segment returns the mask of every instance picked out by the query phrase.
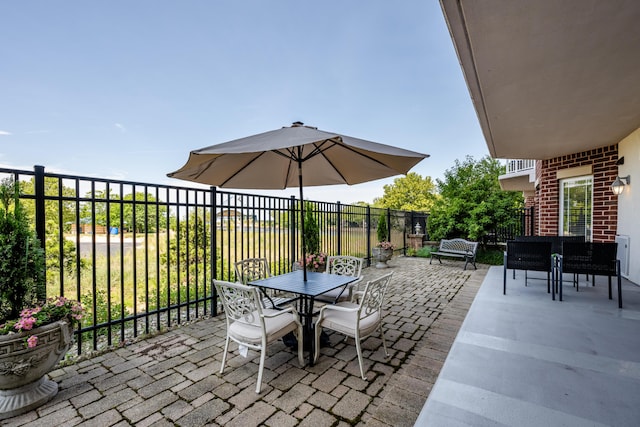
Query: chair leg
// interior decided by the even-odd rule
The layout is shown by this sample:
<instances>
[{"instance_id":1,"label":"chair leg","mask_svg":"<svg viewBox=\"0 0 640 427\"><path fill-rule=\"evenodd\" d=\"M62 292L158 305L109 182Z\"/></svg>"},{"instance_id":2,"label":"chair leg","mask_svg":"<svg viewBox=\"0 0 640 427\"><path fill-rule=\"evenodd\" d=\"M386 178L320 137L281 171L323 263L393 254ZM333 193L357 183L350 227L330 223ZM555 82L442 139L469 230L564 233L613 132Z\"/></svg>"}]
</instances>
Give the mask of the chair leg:
<instances>
[{"instance_id":1,"label":"chair leg","mask_svg":"<svg viewBox=\"0 0 640 427\"><path fill-rule=\"evenodd\" d=\"M361 375L362 379L366 381L367 379L364 373L363 366L363 358L362 354L361 345L359 334L356 334L355 341L358 358L360 370Z\"/></svg>"},{"instance_id":2,"label":"chair leg","mask_svg":"<svg viewBox=\"0 0 640 427\"><path fill-rule=\"evenodd\" d=\"M622 308L622 301L621 282L621 277L618 268L618 274L617 279L618 283L618 297L619 305L618 303L619 308ZM618 262L619 264L619 261Z\"/></svg>"},{"instance_id":3,"label":"chair leg","mask_svg":"<svg viewBox=\"0 0 640 427\"><path fill-rule=\"evenodd\" d=\"M547 292L550 293L551 291L550 273L551 272L547 272L547 283L548 287Z\"/></svg>"},{"instance_id":4,"label":"chair leg","mask_svg":"<svg viewBox=\"0 0 640 427\"><path fill-rule=\"evenodd\" d=\"M224 349L222 362L220 370L220 372L218 373L222 374L224 369L228 351L229 343L230 340L228 335L227 335Z\"/></svg>"},{"instance_id":5,"label":"chair leg","mask_svg":"<svg viewBox=\"0 0 640 427\"><path fill-rule=\"evenodd\" d=\"M385 351L385 355L388 359L389 355L388 350L386 345L385 338L383 330L382 323L380 323L380 333L383 345L384 353Z\"/></svg>"},{"instance_id":6,"label":"chair leg","mask_svg":"<svg viewBox=\"0 0 640 427\"><path fill-rule=\"evenodd\" d=\"M263 372L266 356L266 345L267 345L265 336L262 340L262 345L260 357L260 361L258 373L258 378L256 388L256 393L260 393L262 380Z\"/></svg>"},{"instance_id":7,"label":"chair leg","mask_svg":"<svg viewBox=\"0 0 640 427\"><path fill-rule=\"evenodd\" d=\"M298 328L297 334L298 348L298 360L301 367L304 367L304 358L303 351L304 347L303 336L303 330L301 324Z\"/></svg>"},{"instance_id":8,"label":"chair leg","mask_svg":"<svg viewBox=\"0 0 640 427\"><path fill-rule=\"evenodd\" d=\"M506 295L506 288L507 272L506 263L504 268L503 275L503 295Z\"/></svg>"},{"instance_id":9,"label":"chair leg","mask_svg":"<svg viewBox=\"0 0 640 427\"><path fill-rule=\"evenodd\" d=\"M314 359L313 357L314 363L316 363L319 357L320 347L320 335L322 331L322 329L321 325L317 322L314 329Z\"/></svg>"}]
</instances>

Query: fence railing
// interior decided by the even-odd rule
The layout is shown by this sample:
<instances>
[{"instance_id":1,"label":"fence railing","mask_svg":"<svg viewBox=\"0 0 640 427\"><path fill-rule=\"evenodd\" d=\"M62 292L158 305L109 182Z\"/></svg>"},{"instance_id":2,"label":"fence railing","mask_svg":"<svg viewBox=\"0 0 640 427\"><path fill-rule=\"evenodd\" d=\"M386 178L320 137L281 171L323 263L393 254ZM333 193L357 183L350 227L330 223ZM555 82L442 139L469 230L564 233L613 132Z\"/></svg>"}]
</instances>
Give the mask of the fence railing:
<instances>
[{"instance_id":1,"label":"fence railing","mask_svg":"<svg viewBox=\"0 0 640 427\"><path fill-rule=\"evenodd\" d=\"M514 240L516 236L531 236L535 234L535 226L534 207L528 207L526 208L517 209L513 212L515 217L519 218L518 223L511 223L508 225L503 225L496 227L494 231L483 238L483 243L490 244L506 243L509 240Z\"/></svg>"},{"instance_id":2,"label":"fence railing","mask_svg":"<svg viewBox=\"0 0 640 427\"><path fill-rule=\"evenodd\" d=\"M300 253L300 201L292 197L276 197L221 191L216 188L197 188L151 184L49 173L37 165L33 171L0 168L0 178L11 177L20 183L22 203L34 222L35 229L46 251L47 296L61 295L80 300L87 311L78 335L77 353L95 350L202 316L216 315L218 309L213 279L235 280L234 262L247 257L264 257L269 261L273 274L280 274L291 270ZM418 221L426 231L426 214L337 203L311 202L313 213L319 225L321 250L330 254L344 254L364 257L370 265L372 247L377 242L376 229L382 212L397 252L407 247L406 236Z\"/></svg>"}]
</instances>

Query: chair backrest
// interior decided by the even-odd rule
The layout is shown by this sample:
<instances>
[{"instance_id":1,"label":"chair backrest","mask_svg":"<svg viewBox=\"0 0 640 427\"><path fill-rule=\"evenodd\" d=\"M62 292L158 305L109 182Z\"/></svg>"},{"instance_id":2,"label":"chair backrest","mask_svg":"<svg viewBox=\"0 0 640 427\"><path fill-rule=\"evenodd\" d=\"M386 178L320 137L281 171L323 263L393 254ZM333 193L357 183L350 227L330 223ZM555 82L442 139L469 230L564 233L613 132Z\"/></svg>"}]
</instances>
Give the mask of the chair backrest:
<instances>
[{"instance_id":1,"label":"chair backrest","mask_svg":"<svg viewBox=\"0 0 640 427\"><path fill-rule=\"evenodd\" d=\"M507 241L507 250L505 254L505 268L510 269L540 271L550 272L552 265L551 257L552 251L552 243L549 241L537 241L533 242L525 241Z\"/></svg>"},{"instance_id":2,"label":"chair backrest","mask_svg":"<svg viewBox=\"0 0 640 427\"><path fill-rule=\"evenodd\" d=\"M372 315L378 315L380 314L386 290L393 274L392 272L370 281L366 285L361 299L360 300L360 307L358 312L360 320Z\"/></svg>"},{"instance_id":3,"label":"chair backrest","mask_svg":"<svg viewBox=\"0 0 640 427\"><path fill-rule=\"evenodd\" d=\"M235 263L236 280L244 284L246 284L251 281L271 277L269 266L266 258L248 258Z\"/></svg>"},{"instance_id":4,"label":"chair backrest","mask_svg":"<svg viewBox=\"0 0 640 427\"><path fill-rule=\"evenodd\" d=\"M563 251L562 266L563 272L572 273L581 273L597 275L615 276L618 274L616 261L617 257L617 243L613 242L563 242Z\"/></svg>"},{"instance_id":5,"label":"chair backrest","mask_svg":"<svg viewBox=\"0 0 640 427\"><path fill-rule=\"evenodd\" d=\"M329 256L327 259L327 267L326 272L328 273L356 277L360 277L364 260L364 259L352 256Z\"/></svg>"},{"instance_id":6,"label":"chair backrest","mask_svg":"<svg viewBox=\"0 0 640 427\"><path fill-rule=\"evenodd\" d=\"M216 288L218 295L224 307L224 311L227 318L227 322L234 321L239 321L245 323L254 324L258 323L258 318L262 317L262 309L258 292L258 288L241 284L218 280L214 280L214 284Z\"/></svg>"},{"instance_id":7,"label":"chair backrest","mask_svg":"<svg viewBox=\"0 0 640 427\"><path fill-rule=\"evenodd\" d=\"M516 236L515 239L517 241L530 242L544 242L546 241L551 242L552 246L551 250L553 254L562 254L562 248L564 242L585 242L585 236Z\"/></svg>"}]
</instances>

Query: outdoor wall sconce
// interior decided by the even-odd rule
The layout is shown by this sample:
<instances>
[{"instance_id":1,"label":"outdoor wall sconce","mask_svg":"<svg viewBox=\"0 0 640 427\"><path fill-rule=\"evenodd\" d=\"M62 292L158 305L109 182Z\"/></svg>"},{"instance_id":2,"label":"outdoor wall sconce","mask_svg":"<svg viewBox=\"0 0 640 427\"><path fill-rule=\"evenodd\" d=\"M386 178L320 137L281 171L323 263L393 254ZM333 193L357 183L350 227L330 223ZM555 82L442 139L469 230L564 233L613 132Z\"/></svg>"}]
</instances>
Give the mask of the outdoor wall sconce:
<instances>
[{"instance_id":1,"label":"outdoor wall sconce","mask_svg":"<svg viewBox=\"0 0 640 427\"><path fill-rule=\"evenodd\" d=\"M627 186L630 182L630 175L625 176L627 177L623 177L617 176L613 183L611 184L611 188L612 192L616 195L620 195L623 192L625 184L625 182Z\"/></svg>"}]
</instances>

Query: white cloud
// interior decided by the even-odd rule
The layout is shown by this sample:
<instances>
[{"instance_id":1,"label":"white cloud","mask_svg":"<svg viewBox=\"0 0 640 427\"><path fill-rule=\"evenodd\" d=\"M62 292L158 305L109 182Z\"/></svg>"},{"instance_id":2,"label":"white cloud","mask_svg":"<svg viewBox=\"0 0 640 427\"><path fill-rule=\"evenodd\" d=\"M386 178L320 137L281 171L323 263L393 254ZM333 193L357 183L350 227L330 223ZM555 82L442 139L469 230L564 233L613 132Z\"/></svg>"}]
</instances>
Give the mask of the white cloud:
<instances>
[{"instance_id":1,"label":"white cloud","mask_svg":"<svg viewBox=\"0 0 640 427\"><path fill-rule=\"evenodd\" d=\"M0 136L5 136L12 135L12 133L7 131L0 130Z\"/></svg>"},{"instance_id":2,"label":"white cloud","mask_svg":"<svg viewBox=\"0 0 640 427\"><path fill-rule=\"evenodd\" d=\"M119 123L115 123L114 126L120 130L120 131L124 133L126 132L126 128L124 127L125 126Z\"/></svg>"}]
</instances>

